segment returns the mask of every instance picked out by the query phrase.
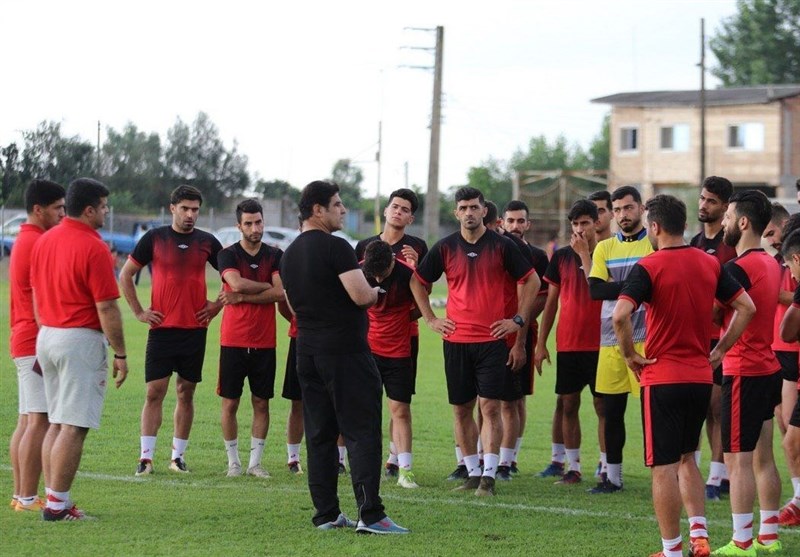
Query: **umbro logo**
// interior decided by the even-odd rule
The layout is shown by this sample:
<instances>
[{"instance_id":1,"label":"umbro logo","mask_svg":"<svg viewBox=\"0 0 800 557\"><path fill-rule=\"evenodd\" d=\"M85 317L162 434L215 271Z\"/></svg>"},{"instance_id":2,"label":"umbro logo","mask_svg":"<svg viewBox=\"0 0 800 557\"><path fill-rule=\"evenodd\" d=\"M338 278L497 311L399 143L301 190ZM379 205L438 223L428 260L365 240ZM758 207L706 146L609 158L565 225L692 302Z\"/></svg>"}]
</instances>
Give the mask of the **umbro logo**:
<instances>
[{"instance_id":1,"label":"umbro logo","mask_svg":"<svg viewBox=\"0 0 800 557\"><path fill-rule=\"evenodd\" d=\"M185 244L179 244L177 247L184 250L187 249L188 249L189 246Z\"/></svg>"},{"instance_id":2,"label":"umbro logo","mask_svg":"<svg viewBox=\"0 0 800 557\"><path fill-rule=\"evenodd\" d=\"M467 253L467 256L471 258L474 258L478 256L478 254L474 252L471 252Z\"/></svg>"},{"instance_id":3,"label":"umbro logo","mask_svg":"<svg viewBox=\"0 0 800 557\"><path fill-rule=\"evenodd\" d=\"M259 266L260 265L254 263L249 266L253 269L257 269Z\"/></svg>"}]
</instances>

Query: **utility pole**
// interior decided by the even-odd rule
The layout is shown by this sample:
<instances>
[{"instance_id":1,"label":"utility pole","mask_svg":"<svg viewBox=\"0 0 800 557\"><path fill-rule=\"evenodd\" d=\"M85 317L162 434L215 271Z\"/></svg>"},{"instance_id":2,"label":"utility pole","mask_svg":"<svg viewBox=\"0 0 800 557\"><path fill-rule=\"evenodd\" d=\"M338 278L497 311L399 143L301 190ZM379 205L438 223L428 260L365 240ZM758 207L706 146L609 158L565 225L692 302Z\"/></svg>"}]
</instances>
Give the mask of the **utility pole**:
<instances>
[{"instance_id":1,"label":"utility pole","mask_svg":"<svg viewBox=\"0 0 800 557\"><path fill-rule=\"evenodd\" d=\"M706 177L706 117L705 62L705 45L704 18L701 18L701 22L700 41L701 45L700 66L700 141L700 185Z\"/></svg>"},{"instance_id":2,"label":"utility pole","mask_svg":"<svg viewBox=\"0 0 800 557\"><path fill-rule=\"evenodd\" d=\"M382 121L379 121L378 138L378 146L376 154L377 170L377 182L374 206L375 235L379 235L381 232L380 203L381 169L382 139Z\"/></svg>"},{"instance_id":3,"label":"utility pole","mask_svg":"<svg viewBox=\"0 0 800 557\"><path fill-rule=\"evenodd\" d=\"M100 145L101 123L98 119L97 126L97 136L96 159L96 175L99 179L100 175Z\"/></svg>"},{"instance_id":4,"label":"utility pole","mask_svg":"<svg viewBox=\"0 0 800 557\"><path fill-rule=\"evenodd\" d=\"M433 96L430 127L431 131L430 138L428 184L425 200L424 219L424 231L425 237L429 242L438 240L440 234L439 223L439 212L440 208L438 179L439 175L439 164L442 88L444 26L438 26L434 29L426 28L405 28L411 30L436 32L436 45L434 49L427 47L402 47L418 50L435 51L435 62L433 68L429 66L403 66L419 69L434 70Z\"/></svg>"}]
</instances>

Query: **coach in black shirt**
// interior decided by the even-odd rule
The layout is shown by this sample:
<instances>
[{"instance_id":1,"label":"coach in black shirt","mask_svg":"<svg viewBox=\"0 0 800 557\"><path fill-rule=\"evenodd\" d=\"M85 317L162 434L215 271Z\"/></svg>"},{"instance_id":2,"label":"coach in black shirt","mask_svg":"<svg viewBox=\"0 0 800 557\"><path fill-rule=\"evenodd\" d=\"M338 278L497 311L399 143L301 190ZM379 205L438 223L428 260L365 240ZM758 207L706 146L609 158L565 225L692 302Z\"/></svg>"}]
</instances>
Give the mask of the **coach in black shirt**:
<instances>
[{"instance_id":1,"label":"coach in black shirt","mask_svg":"<svg viewBox=\"0 0 800 557\"><path fill-rule=\"evenodd\" d=\"M370 287L358 264L354 251L346 241L330 233L342 228L346 210L339 196L339 187L332 182L314 181L304 188L299 205L302 233L287 249L283 257L280 272L289 305L297 318L297 369L302 395L307 448L309 489L316 509L312 522L320 529L355 527L359 533L402 534L409 532L386 517L379 493L382 466L381 455L381 381L366 339L368 324L366 309L377 301L378 287ZM337 489L338 476L336 439L341 431L347 447L354 491L359 510L358 526L340 511Z\"/></svg>"}]
</instances>

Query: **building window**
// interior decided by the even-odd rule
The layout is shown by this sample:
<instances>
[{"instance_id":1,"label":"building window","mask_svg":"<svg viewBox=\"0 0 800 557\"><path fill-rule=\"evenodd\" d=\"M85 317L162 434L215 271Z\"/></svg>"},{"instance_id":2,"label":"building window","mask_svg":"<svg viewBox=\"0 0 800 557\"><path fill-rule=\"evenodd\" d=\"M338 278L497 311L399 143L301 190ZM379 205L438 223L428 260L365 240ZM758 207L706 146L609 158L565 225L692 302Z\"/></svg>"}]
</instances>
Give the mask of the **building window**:
<instances>
[{"instance_id":1,"label":"building window","mask_svg":"<svg viewBox=\"0 0 800 557\"><path fill-rule=\"evenodd\" d=\"M638 150L638 128L629 127L627 128L621 128L620 145L620 151L634 151Z\"/></svg>"},{"instance_id":2,"label":"building window","mask_svg":"<svg viewBox=\"0 0 800 557\"><path fill-rule=\"evenodd\" d=\"M728 126L728 139L727 144L729 148L750 151L762 151L764 147L764 127L763 123L742 123Z\"/></svg>"},{"instance_id":3,"label":"building window","mask_svg":"<svg viewBox=\"0 0 800 557\"><path fill-rule=\"evenodd\" d=\"M689 124L677 124L669 127L661 127L660 132L660 149L678 152L687 152L689 149Z\"/></svg>"}]
</instances>

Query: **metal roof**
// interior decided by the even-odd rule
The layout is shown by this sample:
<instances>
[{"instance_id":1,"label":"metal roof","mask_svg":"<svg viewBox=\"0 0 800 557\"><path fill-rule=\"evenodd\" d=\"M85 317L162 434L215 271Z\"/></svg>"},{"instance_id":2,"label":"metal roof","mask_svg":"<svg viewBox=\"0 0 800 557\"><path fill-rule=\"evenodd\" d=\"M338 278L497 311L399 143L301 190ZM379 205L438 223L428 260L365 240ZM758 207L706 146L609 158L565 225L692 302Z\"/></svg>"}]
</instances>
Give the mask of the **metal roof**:
<instances>
[{"instance_id":1,"label":"metal roof","mask_svg":"<svg viewBox=\"0 0 800 557\"><path fill-rule=\"evenodd\" d=\"M800 84L790 84L788 85L768 85L753 87L744 87L706 90L706 106L742 105L749 104L765 104L786 98L800 95ZM617 106L640 107L693 106L700 106L700 90L684 90L682 91L657 91L620 93L593 99L590 102Z\"/></svg>"}]
</instances>

